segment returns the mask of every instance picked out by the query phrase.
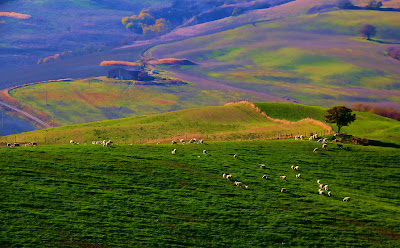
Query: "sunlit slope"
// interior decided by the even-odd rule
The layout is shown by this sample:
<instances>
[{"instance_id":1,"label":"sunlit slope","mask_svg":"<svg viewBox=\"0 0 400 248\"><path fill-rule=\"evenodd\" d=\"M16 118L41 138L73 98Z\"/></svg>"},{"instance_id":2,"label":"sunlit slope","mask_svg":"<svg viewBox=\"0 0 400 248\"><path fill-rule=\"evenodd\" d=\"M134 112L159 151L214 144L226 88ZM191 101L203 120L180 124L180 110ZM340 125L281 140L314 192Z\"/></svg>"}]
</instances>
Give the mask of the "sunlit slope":
<instances>
[{"instance_id":1,"label":"sunlit slope","mask_svg":"<svg viewBox=\"0 0 400 248\"><path fill-rule=\"evenodd\" d=\"M63 143L67 142L71 139L81 143L97 140L111 139L117 142L127 143L146 142L151 139L152 142L165 140L169 143L173 139L180 138L189 139L193 137L211 140L249 139L262 138L273 138L279 135L305 133L328 132L329 127L310 121L304 120L293 122L271 120L249 104L240 103L238 104L216 107L207 107L183 110L161 114L120 119L73 125L47 129L6 137L6 140L11 141L15 138L21 142L35 140L39 142L47 141L52 142Z\"/></svg>"},{"instance_id":2,"label":"sunlit slope","mask_svg":"<svg viewBox=\"0 0 400 248\"><path fill-rule=\"evenodd\" d=\"M356 121L347 126L343 127L341 131L355 136L370 139L393 143L400 144L400 122L392 119L369 113L355 111L356 117ZM326 113L326 108L287 103L253 103L270 117L283 119L291 121L297 121L307 117L324 122L324 116ZM334 123L332 126L337 132L337 128Z\"/></svg>"},{"instance_id":3,"label":"sunlit slope","mask_svg":"<svg viewBox=\"0 0 400 248\"><path fill-rule=\"evenodd\" d=\"M295 100L309 105L330 106L337 104L346 104L350 105L356 102L371 102L382 105L400 107L400 98L398 76L400 72L400 61L394 60L384 55L388 46L399 46L400 40L397 32L400 28L400 12L360 11L339 11L291 18L245 26L212 35L195 38L154 48L149 54L155 57L184 57L199 62L199 66L194 69L185 68L181 71L206 77L238 87L260 91ZM367 41L359 37L359 30L364 23L375 25L378 31L372 41Z\"/></svg>"}]
</instances>

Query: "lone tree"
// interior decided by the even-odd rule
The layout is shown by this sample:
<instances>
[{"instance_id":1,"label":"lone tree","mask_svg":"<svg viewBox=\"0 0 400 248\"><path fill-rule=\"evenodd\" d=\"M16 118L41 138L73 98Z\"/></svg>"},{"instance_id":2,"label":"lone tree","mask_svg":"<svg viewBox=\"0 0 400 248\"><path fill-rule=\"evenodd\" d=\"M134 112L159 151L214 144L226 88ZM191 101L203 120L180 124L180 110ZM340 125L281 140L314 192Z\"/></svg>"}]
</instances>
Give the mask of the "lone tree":
<instances>
[{"instance_id":1,"label":"lone tree","mask_svg":"<svg viewBox=\"0 0 400 248\"><path fill-rule=\"evenodd\" d=\"M338 133L340 133L340 129L344 126L348 126L348 125L356 120L356 115L352 114L352 110L343 106L335 106L327 110L327 112L324 116L325 121L329 123L336 123L336 124L338 128Z\"/></svg>"},{"instance_id":2,"label":"lone tree","mask_svg":"<svg viewBox=\"0 0 400 248\"><path fill-rule=\"evenodd\" d=\"M339 9L351 9L355 8L354 4L349 0L339 0L337 3Z\"/></svg>"},{"instance_id":3,"label":"lone tree","mask_svg":"<svg viewBox=\"0 0 400 248\"><path fill-rule=\"evenodd\" d=\"M360 30L360 35L365 38L367 38L367 40L370 40L370 37L372 37L376 35L377 31L376 32L376 27L372 25L368 24L364 24L362 28Z\"/></svg>"}]
</instances>

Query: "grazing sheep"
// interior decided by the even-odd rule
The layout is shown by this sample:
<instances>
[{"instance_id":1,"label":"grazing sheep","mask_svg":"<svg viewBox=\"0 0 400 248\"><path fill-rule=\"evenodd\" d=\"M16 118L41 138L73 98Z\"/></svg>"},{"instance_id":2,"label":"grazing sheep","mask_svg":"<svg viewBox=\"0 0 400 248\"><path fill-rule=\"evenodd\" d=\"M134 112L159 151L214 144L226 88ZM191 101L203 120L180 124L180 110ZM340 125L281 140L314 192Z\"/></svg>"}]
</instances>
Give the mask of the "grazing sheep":
<instances>
[{"instance_id":1,"label":"grazing sheep","mask_svg":"<svg viewBox=\"0 0 400 248\"><path fill-rule=\"evenodd\" d=\"M327 150L327 144L323 144L322 146L322 150L323 149Z\"/></svg>"},{"instance_id":2,"label":"grazing sheep","mask_svg":"<svg viewBox=\"0 0 400 248\"><path fill-rule=\"evenodd\" d=\"M197 139L193 138L188 142L191 144L196 142L196 140Z\"/></svg>"},{"instance_id":3,"label":"grazing sheep","mask_svg":"<svg viewBox=\"0 0 400 248\"><path fill-rule=\"evenodd\" d=\"M316 142L322 142L322 139L320 139Z\"/></svg>"},{"instance_id":4,"label":"grazing sheep","mask_svg":"<svg viewBox=\"0 0 400 248\"><path fill-rule=\"evenodd\" d=\"M225 178L227 174L225 172L224 174L223 172L222 177Z\"/></svg>"},{"instance_id":5,"label":"grazing sheep","mask_svg":"<svg viewBox=\"0 0 400 248\"><path fill-rule=\"evenodd\" d=\"M323 187L325 191L326 191L330 190L328 188L329 186L328 185L324 185L324 187Z\"/></svg>"},{"instance_id":6,"label":"grazing sheep","mask_svg":"<svg viewBox=\"0 0 400 248\"><path fill-rule=\"evenodd\" d=\"M236 181L234 182L235 186L243 187L242 186L242 182L238 181Z\"/></svg>"},{"instance_id":7,"label":"grazing sheep","mask_svg":"<svg viewBox=\"0 0 400 248\"><path fill-rule=\"evenodd\" d=\"M320 180L317 180L317 184L320 184Z\"/></svg>"},{"instance_id":8,"label":"grazing sheep","mask_svg":"<svg viewBox=\"0 0 400 248\"><path fill-rule=\"evenodd\" d=\"M324 188L324 185L323 184L319 184L319 188L322 189Z\"/></svg>"},{"instance_id":9,"label":"grazing sheep","mask_svg":"<svg viewBox=\"0 0 400 248\"><path fill-rule=\"evenodd\" d=\"M237 159L238 157L237 153L236 155L235 153L233 156L234 159Z\"/></svg>"},{"instance_id":10,"label":"grazing sheep","mask_svg":"<svg viewBox=\"0 0 400 248\"><path fill-rule=\"evenodd\" d=\"M7 143L7 147L11 147L13 145L11 143Z\"/></svg>"},{"instance_id":11,"label":"grazing sheep","mask_svg":"<svg viewBox=\"0 0 400 248\"><path fill-rule=\"evenodd\" d=\"M328 193L328 197L331 197L332 195L331 191L328 191L327 195Z\"/></svg>"},{"instance_id":12,"label":"grazing sheep","mask_svg":"<svg viewBox=\"0 0 400 248\"><path fill-rule=\"evenodd\" d=\"M291 169L294 170L294 165L293 166L292 164Z\"/></svg>"},{"instance_id":13,"label":"grazing sheep","mask_svg":"<svg viewBox=\"0 0 400 248\"><path fill-rule=\"evenodd\" d=\"M267 181L268 178L266 174L265 173L262 177L262 179L266 179Z\"/></svg>"},{"instance_id":14,"label":"grazing sheep","mask_svg":"<svg viewBox=\"0 0 400 248\"><path fill-rule=\"evenodd\" d=\"M304 139L304 136L302 135L301 134L299 138L301 139L299 140L302 140Z\"/></svg>"},{"instance_id":15,"label":"grazing sheep","mask_svg":"<svg viewBox=\"0 0 400 248\"><path fill-rule=\"evenodd\" d=\"M182 143L185 143L185 139L180 139L181 144Z\"/></svg>"},{"instance_id":16,"label":"grazing sheep","mask_svg":"<svg viewBox=\"0 0 400 248\"><path fill-rule=\"evenodd\" d=\"M314 148L313 152L316 153L318 152L318 148Z\"/></svg>"},{"instance_id":17,"label":"grazing sheep","mask_svg":"<svg viewBox=\"0 0 400 248\"><path fill-rule=\"evenodd\" d=\"M27 147L30 146L30 143L27 143L23 146Z\"/></svg>"},{"instance_id":18,"label":"grazing sheep","mask_svg":"<svg viewBox=\"0 0 400 248\"><path fill-rule=\"evenodd\" d=\"M323 195L324 193L325 192L321 189L319 189L318 192L319 195Z\"/></svg>"},{"instance_id":19,"label":"grazing sheep","mask_svg":"<svg viewBox=\"0 0 400 248\"><path fill-rule=\"evenodd\" d=\"M14 146L15 147L19 147L21 145L18 143L14 143L13 147Z\"/></svg>"},{"instance_id":20,"label":"grazing sheep","mask_svg":"<svg viewBox=\"0 0 400 248\"><path fill-rule=\"evenodd\" d=\"M286 188L282 188L280 192L283 193L287 193L287 189Z\"/></svg>"},{"instance_id":21,"label":"grazing sheep","mask_svg":"<svg viewBox=\"0 0 400 248\"><path fill-rule=\"evenodd\" d=\"M96 141L92 141L92 145L96 145Z\"/></svg>"},{"instance_id":22,"label":"grazing sheep","mask_svg":"<svg viewBox=\"0 0 400 248\"><path fill-rule=\"evenodd\" d=\"M198 141L200 144L203 144L204 142L202 139Z\"/></svg>"},{"instance_id":23,"label":"grazing sheep","mask_svg":"<svg viewBox=\"0 0 400 248\"><path fill-rule=\"evenodd\" d=\"M170 153L175 154L176 154L176 151L178 150L175 149Z\"/></svg>"},{"instance_id":24,"label":"grazing sheep","mask_svg":"<svg viewBox=\"0 0 400 248\"><path fill-rule=\"evenodd\" d=\"M208 152L205 150L203 150L203 154L208 155Z\"/></svg>"},{"instance_id":25,"label":"grazing sheep","mask_svg":"<svg viewBox=\"0 0 400 248\"><path fill-rule=\"evenodd\" d=\"M266 168L265 164L259 164L260 168L265 169Z\"/></svg>"},{"instance_id":26,"label":"grazing sheep","mask_svg":"<svg viewBox=\"0 0 400 248\"><path fill-rule=\"evenodd\" d=\"M170 142L173 144L177 144L177 141L173 140Z\"/></svg>"},{"instance_id":27,"label":"grazing sheep","mask_svg":"<svg viewBox=\"0 0 400 248\"><path fill-rule=\"evenodd\" d=\"M70 140L70 144L75 144L74 140Z\"/></svg>"},{"instance_id":28,"label":"grazing sheep","mask_svg":"<svg viewBox=\"0 0 400 248\"><path fill-rule=\"evenodd\" d=\"M345 201L350 201L350 197L346 197L342 200Z\"/></svg>"},{"instance_id":29,"label":"grazing sheep","mask_svg":"<svg viewBox=\"0 0 400 248\"><path fill-rule=\"evenodd\" d=\"M231 174L227 174L229 175L226 175L226 179L228 180L232 180L233 176Z\"/></svg>"},{"instance_id":30,"label":"grazing sheep","mask_svg":"<svg viewBox=\"0 0 400 248\"><path fill-rule=\"evenodd\" d=\"M294 170L299 171L299 166L295 166L294 169Z\"/></svg>"},{"instance_id":31,"label":"grazing sheep","mask_svg":"<svg viewBox=\"0 0 400 248\"><path fill-rule=\"evenodd\" d=\"M248 187L246 184L244 187L247 191Z\"/></svg>"},{"instance_id":32,"label":"grazing sheep","mask_svg":"<svg viewBox=\"0 0 400 248\"><path fill-rule=\"evenodd\" d=\"M314 139L314 137L312 135L310 138L309 136L309 141L315 140Z\"/></svg>"},{"instance_id":33,"label":"grazing sheep","mask_svg":"<svg viewBox=\"0 0 400 248\"><path fill-rule=\"evenodd\" d=\"M314 139L318 139L318 134L315 134L313 135Z\"/></svg>"},{"instance_id":34,"label":"grazing sheep","mask_svg":"<svg viewBox=\"0 0 400 248\"><path fill-rule=\"evenodd\" d=\"M328 139L326 138L325 138L321 141L324 143L328 143Z\"/></svg>"},{"instance_id":35,"label":"grazing sheep","mask_svg":"<svg viewBox=\"0 0 400 248\"><path fill-rule=\"evenodd\" d=\"M301 178L301 174L300 173L296 175L296 178Z\"/></svg>"},{"instance_id":36,"label":"grazing sheep","mask_svg":"<svg viewBox=\"0 0 400 248\"><path fill-rule=\"evenodd\" d=\"M286 176L280 176L281 179L286 180Z\"/></svg>"}]
</instances>

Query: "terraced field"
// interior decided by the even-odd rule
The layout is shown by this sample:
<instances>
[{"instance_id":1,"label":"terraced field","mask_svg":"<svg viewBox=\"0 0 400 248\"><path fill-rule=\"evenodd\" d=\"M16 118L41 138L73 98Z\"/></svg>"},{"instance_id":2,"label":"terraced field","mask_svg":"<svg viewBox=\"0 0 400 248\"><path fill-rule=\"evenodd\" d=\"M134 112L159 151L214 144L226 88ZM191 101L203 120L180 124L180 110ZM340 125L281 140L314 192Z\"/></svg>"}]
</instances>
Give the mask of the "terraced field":
<instances>
[{"instance_id":1,"label":"terraced field","mask_svg":"<svg viewBox=\"0 0 400 248\"><path fill-rule=\"evenodd\" d=\"M30 246L35 247L182 247L194 246L198 247L223 246L252 247L268 246L277 247L311 247L315 246L332 247L399 247L400 223L398 217L400 213L399 165L400 153L394 148L351 146L344 150L340 149L334 144L328 144L329 150L314 154L312 150L319 142L276 140L272 141L233 142L207 142L201 145L122 145L109 147L76 145L0 148L0 187L0 221L0 245L4 247ZM328 186L333 196L318 195L317 179ZM221 173L231 173L234 179L240 180L248 189L235 186L233 182L222 178ZM289 167L294 164L300 166L300 171L294 171ZM342 202L343 197L351 197L349 202ZM266 164L266 170L259 167L259 163ZM177 155L170 154L173 148L177 149ZM300 172L302 177L298 180L294 175ZM280 175L286 175L288 180L281 180ZM281 188L286 188L288 193L280 193ZM264 174L268 175L268 181L261 178ZM208 155L203 155L202 150L208 150ZM238 159L233 159L233 154L238 154Z\"/></svg>"}]
</instances>

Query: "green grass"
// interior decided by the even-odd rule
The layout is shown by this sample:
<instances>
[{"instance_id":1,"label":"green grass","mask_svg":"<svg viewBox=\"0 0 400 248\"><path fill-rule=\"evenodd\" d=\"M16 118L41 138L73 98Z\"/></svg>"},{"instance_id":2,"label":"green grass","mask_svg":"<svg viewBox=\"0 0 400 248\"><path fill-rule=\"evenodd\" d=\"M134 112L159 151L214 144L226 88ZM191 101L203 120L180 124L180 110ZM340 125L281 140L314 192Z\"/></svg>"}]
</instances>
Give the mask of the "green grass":
<instances>
[{"instance_id":1,"label":"green grass","mask_svg":"<svg viewBox=\"0 0 400 248\"><path fill-rule=\"evenodd\" d=\"M305 141L276 141L228 142L207 143L202 145L160 145L116 146L104 148L100 146L46 146L11 148L0 147L1 158L0 165L0 214L1 226L0 243L2 247L179 247L262 247L317 247L371 247L380 246L399 247L400 223L397 217L400 213L400 194L398 182L400 178L398 163L400 156L398 149L373 147L349 146L351 150L339 150L336 145L329 145L330 150L312 154L312 149L321 143ZM248 190L238 188L221 176L225 171L249 186ZM318 195L317 179L328 185L334 196ZM296 172L289 168L293 163L300 166L301 179L295 179ZM267 169L259 169L258 163L266 163ZM271 180L261 180L262 174L267 174ZM287 181L280 180L279 175L287 175ZM280 193L280 188L287 188L288 194ZM350 202L341 201L346 196L352 197ZM178 150L176 155L170 154L174 147ZM202 154L203 148L209 152L208 156ZM233 154L238 154L239 159L233 159Z\"/></svg>"},{"instance_id":2,"label":"green grass","mask_svg":"<svg viewBox=\"0 0 400 248\"><path fill-rule=\"evenodd\" d=\"M4 137L1 141L12 142L16 140L20 142L30 142L34 140L38 142L51 143L68 143L71 139L81 143L90 143L93 141L111 139L115 142L122 143L134 143L151 141L152 142L160 141L170 143L172 138L191 138L193 137L211 140L220 140L270 138L277 137L279 133L283 134L298 133L323 132L327 130L315 124L303 121L288 123L273 122L247 105L241 104L216 107L207 107L177 111L161 114L126 118L120 119L96 122L72 125L46 129Z\"/></svg>"}]
</instances>

